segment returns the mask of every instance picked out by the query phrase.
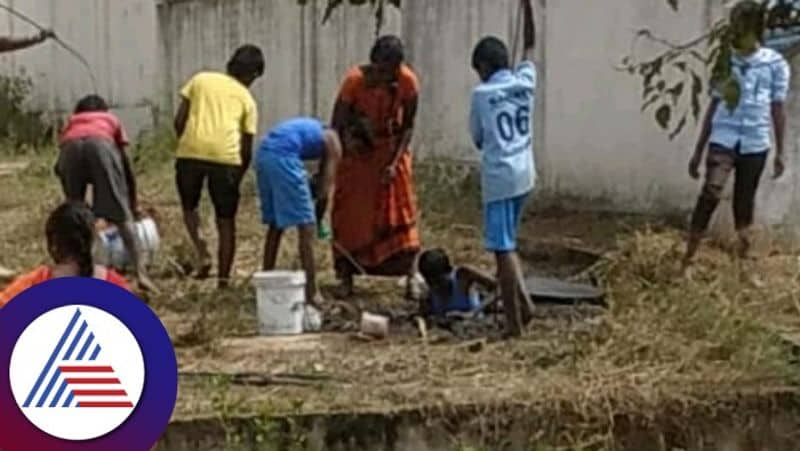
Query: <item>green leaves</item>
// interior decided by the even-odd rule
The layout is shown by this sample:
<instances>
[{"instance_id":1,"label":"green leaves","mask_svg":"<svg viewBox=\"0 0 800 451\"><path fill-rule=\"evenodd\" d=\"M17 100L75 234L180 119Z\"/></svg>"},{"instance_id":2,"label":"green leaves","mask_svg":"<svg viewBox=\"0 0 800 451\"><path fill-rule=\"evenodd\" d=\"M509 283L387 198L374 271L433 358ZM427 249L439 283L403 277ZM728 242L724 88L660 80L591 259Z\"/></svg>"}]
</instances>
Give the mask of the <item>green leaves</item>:
<instances>
[{"instance_id":1,"label":"green leaves","mask_svg":"<svg viewBox=\"0 0 800 451\"><path fill-rule=\"evenodd\" d=\"M322 22L325 23L329 20L335 10L344 3L344 0L328 0L325 12L324 13Z\"/></svg>"},{"instance_id":2,"label":"green leaves","mask_svg":"<svg viewBox=\"0 0 800 451\"><path fill-rule=\"evenodd\" d=\"M687 123L687 121L688 115L684 115L670 134L669 137L670 140L674 140L681 132L684 128Z\"/></svg>"},{"instance_id":3,"label":"green leaves","mask_svg":"<svg viewBox=\"0 0 800 451\"><path fill-rule=\"evenodd\" d=\"M695 122L701 119L703 98L711 87L722 99L725 107L731 110L737 108L741 99L741 88L732 68L732 58L734 54L733 33L726 20L718 20L705 34L683 43L674 43L656 36L652 31L646 28L638 30L633 37L631 54L625 56L619 69L642 80L642 112L653 110L653 119L664 130L669 132L670 139L675 139L685 128L691 115ZM800 25L800 5L796 6L794 2L779 1L771 4L766 13L765 19L769 29ZM644 61L637 61L635 55L636 43L640 38L663 47L662 52ZM680 0L664 0L671 9L678 12Z\"/></svg>"},{"instance_id":4,"label":"green leaves","mask_svg":"<svg viewBox=\"0 0 800 451\"><path fill-rule=\"evenodd\" d=\"M671 88L666 91L672 98L672 102L673 106L677 105L679 99L683 91L684 86L684 82L679 82Z\"/></svg>"},{"instance_id":5,"label":"green leaves","mask_svg":"<svg viewBox=\"0 0 800 451\"><path fill-rule=\"evenodd\" d=\"M695 122L701 119L703 99L710 86L722 98L725 108L736 109L741 99L741 87L732 69L732 58L734 54L733 34L727 20L718 20L705 34L684 43L674 43L658 37L648 28L638 30L634 36L631 54L625 56L619 69L642 79L642 112L653 109L653 118L660 127L669 133L670 139L675 139L685 128L691 115ZM800 25L800 6L790 1L772 2L765 12L765 20L769 30ZM636 41L642 39L663 47L662 53L643 61L637 61L635 54ZM680 0L664 0L672 10L679 11Z\"/></svg>"},{"instance_id":6,"label":"green leaves","mask_svg":"<svg viewBox=\"0 0 800 451\"><path fill-rule=\"evenodd\" d=\"M669 5L673 10L677 12L678 10L678 0L667 0L667 1Z\"/></svg>"},{"instance_id":7,"label":"green leaves","mask_svg":"<svg viewBox=\"0 0 800 451\"><path fill-rule=\"evenodd\" d=\"M668 128L671 117L672 110L670 106L665 104L660 107L656 110L655 116L656 120L661 127L661 128L666 130Z\"/></svg>"},{"instance_id":8,"label":"green leaves","mask_svg":"<svg viewBox=\"0 0 800 451\"><path fill-rule=\"evenodd\" d=\"M699 59L689 51L670 51L666 52L651 60L634 64L632 55L622 58L622 65L619 69L642 79L642 112L652 109L655 122L668 133L671 140L677 137L685 128L691 116L697 121L700 113L701 97L703 93L703 80L699 74L705 71L705 58ZM648 31L640 34L653 37Z\"/></svg>"},{"instance_id":9,"label":"green leaves","mask_svg":"<svg viewBox=\"0 0 800 451\"><path fill-rule=\"evenodd\" d=\"M326 23L332 16L335 11L341 6L347 4L354 6L362 6L369 5L374 9L376 24L376 35L379 34L382 27L385 23L386 5L390 5L399 9L402 7L402 0L327 0L326 8L323 15L322 24ZM297 0L299 5L305 5L309 3L309 0Z\"/></svg>"},{"instance_id":10,"label":"green leaves","mask_svg":"<svg viewBox=\"0 0 800 451\"><path fill-rule=\"evenodd\" d=\"M730 76L724 83L720 90L724 102L727 108L732 112L737 107L741 96L741 90L740 85L736 79Z\"/></svg>"}]
</instances>

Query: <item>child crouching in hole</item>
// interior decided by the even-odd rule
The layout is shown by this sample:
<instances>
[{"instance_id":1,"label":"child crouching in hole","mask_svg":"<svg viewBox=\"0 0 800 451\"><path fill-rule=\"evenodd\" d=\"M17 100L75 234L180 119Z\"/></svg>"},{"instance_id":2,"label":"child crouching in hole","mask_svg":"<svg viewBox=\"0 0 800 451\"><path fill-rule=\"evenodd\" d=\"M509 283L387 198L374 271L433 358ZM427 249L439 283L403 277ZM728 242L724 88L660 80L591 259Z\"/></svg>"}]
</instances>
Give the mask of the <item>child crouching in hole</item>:
<instances>
[{"instance_id":1,"label":"child crouching in hole","mask_svg":"<svg viewBox=\"0 0 800 451\"><path fill-rule=\"evenodd\" d=\"M417 266L428 287L428 295L422 298L420 305L421 314L427 317L441 318L448 317L464 317L487 311L491 308L493 312L501 312L502 304L492 307L486 303L486 296L497 296L499 287L497 279L478 269L468 266L453 266L449 257L445 250L437 248L425 251L420 255ZM518 296L528 295L520 289Z\"/></svg>"},{"instance_id":2,"label":"child crouching in hole","mask_svg":"<svg viewBox=\"0 0 800 451\"><path fill-rule=\"evenodd\" d=\"M422 314L427 317L437 317L458 316L478 312L481 306L481 297L477 287L492 293L498 287L495 279L476 269L468 266L453 267L449 257L443 249L425 250L420 256L418 262L418 270L423 277L428 287L428 295L422 299L420 307Z\"/></svg>"}]
</instances>

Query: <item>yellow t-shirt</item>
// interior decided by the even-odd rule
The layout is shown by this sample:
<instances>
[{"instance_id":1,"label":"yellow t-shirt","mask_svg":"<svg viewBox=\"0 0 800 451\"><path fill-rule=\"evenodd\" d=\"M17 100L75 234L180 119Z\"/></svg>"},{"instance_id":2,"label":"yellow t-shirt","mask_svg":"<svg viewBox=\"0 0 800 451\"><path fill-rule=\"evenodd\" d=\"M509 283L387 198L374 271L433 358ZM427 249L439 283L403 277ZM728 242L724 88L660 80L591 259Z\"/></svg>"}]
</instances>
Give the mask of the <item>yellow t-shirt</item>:
<instances>
[{"instance_id":1,"label":"yellow t-shirt","mask_svg":"<svg viewBox=\"0 0 800 451\"><path fill-rule=\"evenodd\" d=\"M190 102L189 115L184 132L178 144L177 157L200 160L223 164L238 166L242 164L240 150L242 134L256 135L258 117L256 103L248 89L237 80L226 74L213 72L201 72L193 77L181 90L181 96Z\"/></svg>"}]
</instances>

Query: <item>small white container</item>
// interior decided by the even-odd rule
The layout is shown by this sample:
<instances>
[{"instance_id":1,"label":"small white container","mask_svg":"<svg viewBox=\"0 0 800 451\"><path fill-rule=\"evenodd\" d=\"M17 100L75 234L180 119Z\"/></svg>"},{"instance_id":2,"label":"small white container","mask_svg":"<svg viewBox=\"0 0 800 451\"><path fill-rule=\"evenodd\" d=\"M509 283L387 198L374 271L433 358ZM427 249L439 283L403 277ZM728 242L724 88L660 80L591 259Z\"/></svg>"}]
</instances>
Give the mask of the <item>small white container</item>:
<instances>
[{"instance_id":1,"label":"small white container","mask_svg":"<svg viewBox=\"0 0 800 451\"><path fill-rule=\"evenodd\" d=\"M305 286L306 282L305 273L301 271L269 271L253 274L252 283L256 290L257 298L257 313L259 321L259 330L261 335L273 336L302 334L304 322Z\"/></svg>"},{"instance_id":2,"label":"small white container","mask_svg":"<svg viewBox=\"0 0 800 451\"><path fill-rule=\"evenodd\" d=\"M121 269L126 268L130 263L130 256L126 249L118 230L115 226L109 226L98 232L98 238L95 249L94 258L96 263ZM143 265L148 266L153 262L160 245L160 239L156 223L150 218L145 218L134 223L134 229Z\"/></svg>"},{"instance_id":3,"label":"small white container","mask_svg":"<svg viewBox=\"0 0 800 451\"><path fill-rule=\"evenodd\" d=\"M388 337L389 333L389 318L381 315L377 315L367 312L363 312L361 319L361 333L368 336L379 339L384 339Z\"/></svg>"}]
</instances>

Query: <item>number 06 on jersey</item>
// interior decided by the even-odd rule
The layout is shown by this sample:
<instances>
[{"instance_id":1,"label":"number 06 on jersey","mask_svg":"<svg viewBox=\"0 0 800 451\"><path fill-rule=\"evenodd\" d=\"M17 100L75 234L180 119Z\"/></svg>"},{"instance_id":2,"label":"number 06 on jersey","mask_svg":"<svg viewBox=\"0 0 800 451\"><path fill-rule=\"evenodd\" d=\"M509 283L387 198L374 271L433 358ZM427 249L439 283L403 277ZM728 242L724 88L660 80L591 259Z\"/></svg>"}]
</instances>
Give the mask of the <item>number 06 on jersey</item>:
<instances>
[{"instance_id":1,"label":"number 06 on jersey","mask_svg":"<svg viewBox=\"0 0 800 451\"><path fill-rule=\"evenodd\" d=\"M472 138L475 145L482 152L482 187L484 202L490 202L502 199L508 199L532 191L535 180L535 170L533 146L533 115L537 79L536 68L532 62L524 61L516 68L497 71L487 80L479 84L473 92L470 125Z\"/></svg>"}]
</instances>

